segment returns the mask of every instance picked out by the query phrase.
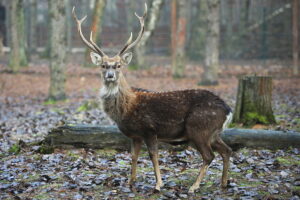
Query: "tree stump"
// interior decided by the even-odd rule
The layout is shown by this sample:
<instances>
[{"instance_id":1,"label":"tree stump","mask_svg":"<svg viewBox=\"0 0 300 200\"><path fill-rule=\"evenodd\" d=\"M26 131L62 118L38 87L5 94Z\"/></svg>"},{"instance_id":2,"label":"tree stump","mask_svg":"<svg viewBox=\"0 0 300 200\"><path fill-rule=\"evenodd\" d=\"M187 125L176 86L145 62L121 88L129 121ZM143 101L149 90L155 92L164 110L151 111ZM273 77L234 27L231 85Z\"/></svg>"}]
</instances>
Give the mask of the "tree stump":
<instances>
[{"instance_id":1,"label":"tree stump","mask_svg":"<svg viewBox=\"0 0 300 200\"><path fill-rule=\"evenodd\" d=\"M276 122L273 114L271 101L272 99L272 77L268 76L245 76L241 78L240 77L239 81L236 106L233 119L233 123L241 123L245 126L250 126L256 124L275 124Z\"/></svg>"}]
</instances>

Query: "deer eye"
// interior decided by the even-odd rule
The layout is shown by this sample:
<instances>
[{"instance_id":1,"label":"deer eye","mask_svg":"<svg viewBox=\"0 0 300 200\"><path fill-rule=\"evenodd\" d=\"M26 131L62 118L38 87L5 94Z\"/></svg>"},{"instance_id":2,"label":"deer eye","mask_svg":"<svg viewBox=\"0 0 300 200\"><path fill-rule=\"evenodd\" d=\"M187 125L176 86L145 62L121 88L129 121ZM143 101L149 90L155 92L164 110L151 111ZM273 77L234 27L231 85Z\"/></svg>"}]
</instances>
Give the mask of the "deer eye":
<instances>
[{"instance_id":1,"label":"deer eye","mask_svg":"<svg viewBox=\"0 0 300 200\"><path fill-rule=\"evenodd\" d=\"M102 65L103 70L106 66L104 65Z\"/></svg>"},{"instance_id":2,"label":"deer eye","mask_svg":"<svg viewBox=\"0 0 300 200\"><path fill-rule=\"evenodd\" d=\"M117 65L117 68L120 68L121 66L122 65Z\"/></svg>"}]
</instances>

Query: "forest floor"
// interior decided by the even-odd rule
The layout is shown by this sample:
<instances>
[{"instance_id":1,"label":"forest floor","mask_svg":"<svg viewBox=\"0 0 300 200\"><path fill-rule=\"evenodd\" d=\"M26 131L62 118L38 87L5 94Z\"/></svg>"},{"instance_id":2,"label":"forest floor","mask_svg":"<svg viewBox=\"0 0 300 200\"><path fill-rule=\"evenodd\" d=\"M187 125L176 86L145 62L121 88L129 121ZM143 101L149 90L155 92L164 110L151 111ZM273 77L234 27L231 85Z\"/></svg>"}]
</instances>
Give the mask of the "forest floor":
<instances>
[{"instance_id":1,"label":"forest floor","mask_svg":"<svg viewBox=\"0 0 300 200\"><path fill-rule=\"evenodd\" d=\"M127 184L130 170L130 154L126 152L119 152L111 150L64 149L57 149L51 154L41 154L37 152L38 146L27 146L30 143L42 140L49 130L57 125L66 123L113 124L97 105L97 98L101 84L98 69L68 65L66 86L67 100L58 102L46 101L49 84L49 71L46 63L23 68L19 74L10 74L4 65L0 65L0 199L146 199L197 199L201 198L206 199L300 199L300 149L294 149L273 151L265 150L251 150L243 149L235 152L231 160L229 187L223 191L219 185L221 176L222 162L219 156L213 162L203 183L194 196L187 195L188 187L192 184L199 169L201 159L194 149L176 151L160 151L160 160L163 179L165 183L161 193L157 194L152 193L154 185L154 174L147 154L144 150L139 160L139 167L138 180L135 186L136 190L130 190ZM272 65L267 68L259 65L221 65L220 72L220 82L219 86L203 87L197 86L202 71L201 67L194 65L187 65L184 79L172 79L169 66L165 67L159 66L146 70L125 70L125 75L132 86L157 91L173 90L191 88L204 88L212 91L222 97L234 109L238 81L238 77L245 74L273 75L273 109L277 121L277 125L267 126L260 125L253 128L300 131L300 78L290 77L290 70L280 65Z\"/></svg>"}]
</instances>

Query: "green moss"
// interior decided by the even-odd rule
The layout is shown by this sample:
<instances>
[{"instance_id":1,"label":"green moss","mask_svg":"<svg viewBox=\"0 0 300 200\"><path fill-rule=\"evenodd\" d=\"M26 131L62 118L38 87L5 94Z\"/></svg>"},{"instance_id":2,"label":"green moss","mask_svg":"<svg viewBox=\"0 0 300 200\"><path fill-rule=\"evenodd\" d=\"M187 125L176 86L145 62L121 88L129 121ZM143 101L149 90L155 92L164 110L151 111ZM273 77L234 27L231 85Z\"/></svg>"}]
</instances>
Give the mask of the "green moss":
<instances>
[{"instance_id":1,"label":"green moss","mask_svg":"<svg viewBox=\"0 0 300 200\"><path fill-rule=\"evenodd\" d=\"M240 187L255 187L262 184L262 182L254 181L244 180L240 180L238 184Z\"/></svg>"},{"instance_id":2,"label":"green moss","mask_svg":"<svg viewBox=\"0 0 300 200\"><path fill-rule=\"evenodd\" d=\"M143 167L138 167L137 170L139 174L140 174L147 172L151 172L155 170L154 169L152 166L146 167L147 166Z\"/></svg>"},{"instance_id":3,"label":"green moss","mask_svg":"<svg viewBox=\"0 0 300 200\"><path fill-rule=\"evenodd\" d=\"M294 186L293 189L295 191L300 191L300 186Z\"/></svg>"},{"instance_id":4,"label":"green moss","mask_svg":"<svg viewBox=\"0 0 300 200\"><path fill-rule=\"evenodd\" d=\"M50 98L43 102L43 105L54 105L60 102L67 103L70 101L67 99L58 100L51 98Z\"/></svg>"},{"instance_id":5,"label":"green moss","mask_svg":"<svg viewBox=\"0 0 300 200\"><path fill-rule=\"evenodd\" d=\"M47 100L42 104L45 105L53 105L57 103L57 101L53 99L49 99Z\"/></svg>"},{"instance_id":6,"label":"green moss","mask_svg":"<svg viewBox=\"0 0 300 200\"><path fill-rule=\"evenodd\" d=\"M100 150L96 150L96 152L99 156L103 158L107 158L114 157L117 152L116 150L112 149L98 149Z\"/></svg>"},{"instance_id":7,"label":"green moss","mask_svg":"<svg viewBox=\"0 0 300 200\"><path fill-rule=\"evenodd\" d=\"M233 128L237 127L236 123L230 123L228 126L228 128Z\"/></svg>"},{"instance_id":8,"label":"green moss","mask_svg":"<svg viewBox=\"0 0 300 200\"><path fill-rule=\"evenodd\" d=\"M62 110L58 108L51 108L50 110L53 112L55 112L59 114L64 114L66 113Z\"/></svg>"},{"instance_id":9,"label":"green moss","mask_svg":"<svg viewBox=\"0 0 300 200\"><path fill-rule=\"evenodd\" d=\"M81 106L78 107L76 111L79 112L81 112L89 110L96 108L100 107L99 106L98 102L96 101L88 101L84 102Z\"/></svg>"},{"instance_id":10,"label":"green moss","mask_svg":"<svg viewBox=\"0 0 300 200\"><path fill-rule=\"evenodd\" d=\"M74 153L71 151L70 150L67 154L68 158L72 161L75 161L79 159L81 157L79 155Z\"/></svg>"},{"instance_id":11,"label":"green moss","mask_svg":"<svg viewBox=\"0 0 300 200\"><path fill-rule=\"evenodd\" d=\"M50 199L50 195L49 197L48 193L40 193L32 198L35 198L33 199L45 200Z\"/></svg>"},{"instance_id":12,"label":"green moss","mask_svg":"<svg viewBox=\"0 0 300 200\"><path fill-rule=\"evenodd\" d=\"M85 170L87 171L82 171L82 172L84 175L95 174L95 172L90 170Z\"/></svg>"},{"instance_id":13,"label":"green moss","mask_svg":"<svg viewBox=\"0 0 300 200\"><path fill-rule=\"evenodd\" d=\"M14 144L9 148L8 152L9 150L9 153L18 154L21 150L21 148L19 144Z\"/></svg>"},{"instance_id":14,"label":"green moss","mask_svg":"<svg viewBox=\"0 0 300 200\"><path fill-rule=\"evenodd\" d=\"M267 119L266 116L261 115L256 112L249 112L245 113L243 120L243 124L247 126L250 126L256 124L269 124Z\"/></svg>"},{"instance_id":15,"label":"green moss","mask_svg":"<svg viewBox=\"0 0 300 200\"><path fill-rule=\"evenodd\" d=\"M54 148L51 146L46 145L43 145L39 148L38 152L42 154L52 154L54 152Z\"/></svg>"},{"instance_id":16,"label":"green moss","mask_svg":"<svg viewBox=\"0 0 300 200\"><path fill-rule=\"evenodd\" d=\"M279 115L275 115L276 118L284 118L288 116L286 115L283 114Z\"/></svg>"},{"instance_id":17,"label":"green moss","mask_svg":"<svg viewBox=\"0 0 300 200\"><path fill-rule=\"evenodd\" d=\"M7 156L3 153L0 153L0 160L1 160Z\"/></svg>"},{"instance_id":18,"label":"green moss","mask_svg":"<svg viewBox=\"0 0 300 200\"><path fill-rule=\"evenodd\" d=\"M43 157L39 154L35 154L32 156L33 160L37 161L41 160L41 157Z\"/></svg>"},{"instance_id":19,"label":"green moss","mask_svg":"<svg viewBox=\"0 0 300 200\"><path fill-rule=\"evenodd\" d=\"M295 158L288 156L284 157L279 157L275 159L281 164L286 165L299 165L300 167L300 160L295 160Z\"/></svg>"},{"instance_id":20,"label":"green moss","mask_svg":"<svg viewBox=\"0 0 300 200\"><path fill-rule=\"evenodd\" d=\"M40 175L36 174L32 174L30 175L25 179L23 179L27 182L32 182L38 180L40 177Z\"/></svg>"}]
</instances>

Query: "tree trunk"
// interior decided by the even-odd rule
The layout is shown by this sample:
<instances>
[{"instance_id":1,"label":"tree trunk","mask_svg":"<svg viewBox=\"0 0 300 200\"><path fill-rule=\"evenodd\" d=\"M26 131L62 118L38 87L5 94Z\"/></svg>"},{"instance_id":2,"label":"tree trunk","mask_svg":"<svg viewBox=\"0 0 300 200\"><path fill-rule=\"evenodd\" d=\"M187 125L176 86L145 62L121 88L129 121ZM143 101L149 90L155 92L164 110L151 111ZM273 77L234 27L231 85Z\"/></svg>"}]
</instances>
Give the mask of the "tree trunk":
<instances>
[{"instance_id":1,"label":"tree trunk","mask_svg":"<svg viewBox=\"0 0 300 200\"><path fill-rule=\"evenodd\" d=\"M128 27L127 25L127 33L129 36L132 31L133 33L134 27L135 22L134 24L135 21L136 23L135 19L136 21L136 16L132 14L135 12L136 12L136 2L134 1L128 1L127 10L126 9L127 14L126 15Z\"/></svg>"},{"instance_id":2,"label":"tree trunk","mask_svg":"<svg viewBox=\"0 0 300 200\"><path fill-rule=\"evenodd\" d=\"M271 101L272 99L272 77L254 76L247 76L240 78L239 82L236 105L233 120L234 123L243 123L243 125L250 126L258 123L265 124L276 124L275 119L273 114Z\"/></svg>"},{"instance_id":3,"label":"tree trunk","mask_svg":"<svg viewBox=\"0 0 300 200\"><path fill-rule=\"evenodd\" d=\"M116 126L103 126L81 125L75 125L69 126L65 125L51 130L44 140L45 144L55 147L64 147L68 146L72 147L89 148L110 148L124 150L129 150L130 144L130 139L121 133ZM226 129L221 135L221 136L225 143L235 150L244 147L258 149L258 148L269 149L286 149L290 147L300 148L300 133L289 131L281 131L250 129ZM163 144L162 146L166 148L170 148L170 145Z\"/></svg>"},{"instance_id":4,"label":"tree trunk","mask_svg":"<svg viewBox=\"0 0 300 200\"><path fill-rule=\"evenodd\" d=\"M298 13L299 5L299 0L293 0L293 7L292 5L293 11L293 23L292 21L293 27L293 73L294 75L298 75L299 71L299 64L298 60L299 48L299 43L298 38L299 40L298 31L298 23L299 11Z\"/></svg>"},{"instance_id":5,"label":"tree trunk","mask_svg":"<svg viewBox=\"0 0 300 200\"><path fill-rule=\"evenodd\" d=\"M218 78L219 56L219 48L220 28L219 15L220 5L220 1L218 0L206 0L207 5L208 9L207 16L207 32L206 47L204 72L202 76L202 79L199 84L202 85L217 85L218 83Z\"/></svg>"},{"instance_id":6,"label":"tree trunk","mask_svg":"<svg viewBox=\"0 0 300 200\"><path fill-rule=\"evenodd\" d=\"M10 2L11 9L10 7L11 31L11 50L9 62L9 65L13 72L18 72L21 66L26 66L27 64L27 59L25 51L25 46L26 42L24 23L23 1L24 0L15 0Z\"/></svg>"},{"instance_id":7,"label":"tree trunk","mask_svg":"<svg viewBox=\"0 0 300 200\"><path fill-rule=\"evenodd\" d=\"M0 36L0 56L4 56L4 49L3 46L4 48L3 41L3 37L1 33Z\"/></svg>"},{"instance_id":8,"label":"tree trunk","mask_svg":"<svg viewBox=\"0 0 300 200\"><path fill-rule=\"evenodd\" d=\"M176 57L177 39L177 0L172 0L171 3L171 44L172 62L172 67L175 63L176 61Z\"/></svg>"},{"instance_id":9,"label":"tree trunk","mask_svg":"<svg viewBox=\"0 0 300 200\"><path fill-rule=\"evenodd\" d=\"M144 34L139 43L139 44L136 45L134 49L133 64L134 65L138 66L138 68L146 68L148 67L146 63L145 62L145 57L146 45L149 39L153 34L158 21L160 16L160 12L164 1L162 0L152 0L152 4L151 5L149 14L147 18L145 26L145 30Z\"/></svg>"},{"instance_id":10,"label":"tree trunk","mask_svg":"<svg viewBox=\"0 0 300 200\"><path fill-rule=\"evenodd\" d=\"M90 28L93 33L93 41L95 41L97 43L98 36L101 34L101 28L103 11L105 6L106 1L104 0L95 0L94 8L93 12L93 16L92 21L91 28ZM84 66L90 66L90 52L89 48L86 48L85 55L85 62Z\"/></svg>"},{"instance_id":11,"label":"tree trunk","mask_svg":"<svg viewBox=\"0 0 300 200\"><path fill-rule=\"evenodd\" d=\"M72 14L71 13L72 7L71 0L67 0L66 7L66 13L67 23L66 21L67 25L66 35L67 41L67 49L69 53L71 52L72 48L72 25L74 22L72 18Z\"/></svg>"},{"instance_id":12,"label":"tree trunk","mask_svg":"<svg viewBox=\"0 0 300 200\"><path fill-rule=\"evenodd\" d=\"M66 43L65 32L66 28L65 11L65 1L57 0L50 0L49 3L49 12L51 30L50 35L50 80L49 99L58 100L65 99L65 70L66 48Z\"/></svg>"},{"instance_id":13,"label":"tree trunk","mask_svg":"<svg viewBox=\"0 0 300 200\"><path fill-rule=\"evenodd\" d=\"M31 0L30 3L30 19L29 36L29 41L28 45L30 53L30 55L32 55L36 53L37 43L37 36L36 32L37 32L36 28L37 22L37 0Z\"/></svg>"},{"instance_id":14,"label":"tree trunk","mask_svg":"<svg viewBox=\"0 0 300 200\"><path fill-rule=\"evenodd\" d=\"M196 20L192 20L192 24L190 28L190 32L191 36L188 46L189 48L187 49L189 57L194 60L200 61L201 60L205 57L205 53L206 35L207 26L206 22L205 17L207 14L207 6L205 2L203 1L198 1L196 7L197 5L197 8L193 8L197 10L197 11L194 17L195 17Z\"/></svg>"},{"instance_id":15,"label":"tree trunk","mask_svg":"<svg viewBox=\"0 0 300 200\"><path fill-rule=\"evenodd\" d=\"M187 24L187 19L188 5L186 1L184 0L177 0L178 2L178 6L179 10L178 15L178 20L176 34L176 47L174 50L173 48L174 54L172 57L172 74L174 78L181 78L184 76L184 72L186 60L185 53L186 32Z\"/></svg>"},{"instance_id":16,"label":"tree trunk","mask_svg":"<svg viewBox=\"0 0 300 200\"><path fill-rule=\"evenodd\" d=\"M6 18L6 12L7 14L6 8L0 0L0 56L3 56L4 54L4 43L6 32L5 33L6 29L6 28L5 24L7 19Z\"/></svg>"}]
</instances>

